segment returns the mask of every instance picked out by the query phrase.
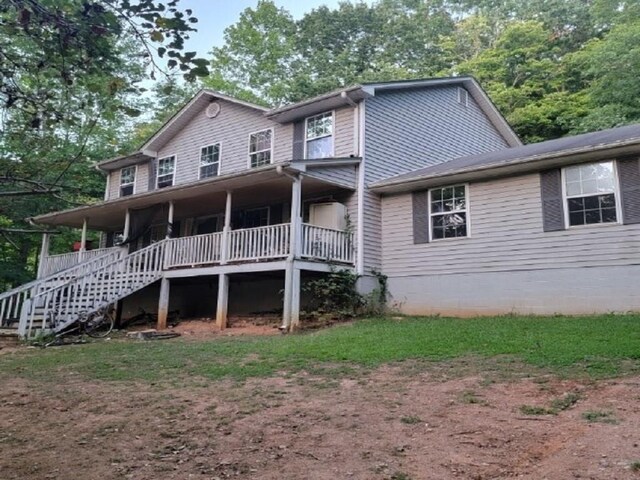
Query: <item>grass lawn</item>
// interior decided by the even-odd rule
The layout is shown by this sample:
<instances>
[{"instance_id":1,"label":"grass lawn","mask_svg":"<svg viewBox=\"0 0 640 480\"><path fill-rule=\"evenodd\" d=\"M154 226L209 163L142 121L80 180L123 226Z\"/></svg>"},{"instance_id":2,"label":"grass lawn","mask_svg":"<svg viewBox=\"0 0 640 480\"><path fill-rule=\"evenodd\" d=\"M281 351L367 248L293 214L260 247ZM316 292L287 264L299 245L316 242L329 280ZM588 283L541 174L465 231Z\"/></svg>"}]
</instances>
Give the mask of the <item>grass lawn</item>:
<instances>
[{"instance_id":1,"label":"grass lawn","mask_svg":"<svg viewBox=\"0 0 640 480\"><path fill-rule=\"evenodd\" d=\"M273 375L278 372L296 372L304 370L314 373L328 372L332 375L355 368L372 367L410 360L430 363L462 358L485 360L504 358L556 374L596 378L609 377L640 371L640 315L606 315L579 317L499 317L468 319L436 318L368 319L316 332L274 337L234 337L199 340L183 338L168 341L146 342L119 340L41 350L29 350L0 356L0 372L6 376L45 379L73 373L90 379L154 381L167 378L202 377L211 379L228 378L240 379Z\"/></svg>"}]
</instances>

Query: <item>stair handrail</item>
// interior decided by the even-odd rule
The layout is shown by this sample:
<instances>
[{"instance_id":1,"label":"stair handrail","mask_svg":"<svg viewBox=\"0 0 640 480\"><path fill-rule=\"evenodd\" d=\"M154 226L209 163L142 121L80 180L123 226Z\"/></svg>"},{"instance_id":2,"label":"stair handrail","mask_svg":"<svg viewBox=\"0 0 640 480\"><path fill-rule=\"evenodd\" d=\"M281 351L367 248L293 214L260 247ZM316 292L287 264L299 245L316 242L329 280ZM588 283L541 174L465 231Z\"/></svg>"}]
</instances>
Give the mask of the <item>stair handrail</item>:
<instances>
[{"instance_id":1,"label":"stair handrail","mask_svg":"<svg viewBox=\"0 0 640 480\"><path fill-rule=\"evenodd\" d=\"M111 257L123 257L123 249L114 249L91 259L55 273L43 278L37 279L9 290L0 294L0 326L4 326L6 319L13 318L17 318L21 311L25 301L54 287L46 288L51 282L62 281L66 281L71 277L75 277L83 275L88 271L92 271L100 264ZM45 290L41 290L44 285Z\"/></svg>"},{"instance_id":2,"label":"stair handrail","mask_svg":"<svg viewBox=\"0 0 640 480\"><path fill-rule=\"evenodd\" d=\"M112 292L110 283L99 280L109 274L136 275L136 279L141 275L152 275L146 282L141 282L148 284L159 279L164 268L165 254L165 247L169 239L164 239L115 260L98 268L69 280L48 290L38 293L28 300L29 304L20 319L19 334L23 336L30 336L33 329L36 309L41 302L43 306L42 316L42 328L46 329L47 324L56 319L51 316L59 312L52 311L54 304L63 305L66 309L67 319L58 325L51 325L56 332L62 330L76 321L81 314L90 314L132 293ZM80 307L80 300L86 287L90 286L93 280L101 284L99 290L94 296L92 305ZM142 267L152 267L145 271L128 270L131 265L135 267L138 260L142 260Z\"/></svg>"}]
</instances>

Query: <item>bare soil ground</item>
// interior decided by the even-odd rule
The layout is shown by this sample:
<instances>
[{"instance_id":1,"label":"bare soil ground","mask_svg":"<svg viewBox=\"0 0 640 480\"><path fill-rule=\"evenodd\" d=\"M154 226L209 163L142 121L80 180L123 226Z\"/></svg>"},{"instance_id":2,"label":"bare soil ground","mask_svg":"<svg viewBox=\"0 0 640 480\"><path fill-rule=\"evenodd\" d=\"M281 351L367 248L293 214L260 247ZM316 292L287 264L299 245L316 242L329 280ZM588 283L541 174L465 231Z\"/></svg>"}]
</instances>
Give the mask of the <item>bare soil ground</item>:
<instances>
[{"instance_id":1,"label":"bare soil ground","mask_svg":"<svg viewBox=\"0 0 640 480\"><path fill-rule=\"evenodd\" d=\"M9 379L0 390L0 479L150 480L155 479L391 479L632 479L639 478L640 440L640 377L581 384L545 376L493 381L477 375L442 375L447 365L425 369L402 365L371 370L340 379L301 374L238 382L191 379L155 384L124 382L87 382L68 374L64 382ZM523 406L547 408L568 393L578 402L561 406L556 414L536 415L522 413Z\"/></svg>"}]
</instances>

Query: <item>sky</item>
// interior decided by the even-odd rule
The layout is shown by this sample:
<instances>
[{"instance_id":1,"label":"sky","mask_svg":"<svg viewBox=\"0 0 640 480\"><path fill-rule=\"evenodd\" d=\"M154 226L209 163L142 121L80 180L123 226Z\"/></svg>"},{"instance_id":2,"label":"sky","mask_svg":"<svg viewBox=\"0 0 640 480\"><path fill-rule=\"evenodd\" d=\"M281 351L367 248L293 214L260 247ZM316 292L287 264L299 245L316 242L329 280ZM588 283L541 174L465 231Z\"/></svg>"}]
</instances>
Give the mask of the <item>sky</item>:
<instances>
[{"instance_id":1,"label":"sky","mask_svg":"<svg viewBox=\"0 0 640 480\"><path fill-rule=\"evenodd\" d=\"M190 34L191 38L185 46L187 51L196 51L199 57L209 57L208 53L213 46L222 46L224 37L224 30L229 26L237 22L242 11L249 7L255 7L258 0L181 0L179 4L180 8L193 10L193 15L200 21L196 25L198 32ZM275 0L276 5L289 11L296 19L301 17L307 12L322 5L326 5L330 7L337 7L340 0Z\"/></svg>"}]
</instances>

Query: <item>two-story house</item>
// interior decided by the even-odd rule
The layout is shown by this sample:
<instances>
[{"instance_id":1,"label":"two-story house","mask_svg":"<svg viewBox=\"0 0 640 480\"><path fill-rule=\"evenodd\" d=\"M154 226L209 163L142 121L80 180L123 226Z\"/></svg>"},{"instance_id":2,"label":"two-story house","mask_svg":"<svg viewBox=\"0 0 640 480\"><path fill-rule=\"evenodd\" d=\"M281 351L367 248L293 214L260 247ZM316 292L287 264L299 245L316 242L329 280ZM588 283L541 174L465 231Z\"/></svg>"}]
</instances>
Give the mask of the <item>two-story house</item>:
<instances>
[{"instance_id":1,"label":"two-story house","mask_svg":"<svg viewBox=\"0 0 640 480\"><path fill-rule=\"evenodd\" d=\"M282 311L282 329L296 328L302 303L301 282L337 268L350 268L360 275L363 292L375 287L373 269L389 276L389 291L401 310L411 313L575 312L580 294L596 290L610 301L587 305L595 311L640 308L624 289L612 287L611 264L624 269L614 274L632 275L640 260L638 228L633 226L640 175L636 161L615 162L616 155L636 153L637 127L524 146L473 78L458 77L358 85L271 110L206 90L199 92L135 153L101 162L98 166L107 176L105 200L98 204L39 216L32 220L43 225L83 228L82 247L78 253L48 256L48 237L44 237L38 281L0 296L0 319L5 327L19 322L23 335L42 326L59 329L76 320L79 313L119 301L124 316L136 314L139 306L157 306L159 329L166 325L167 310L178 309L187 317L214 317L223 329L229 313ZM589 268L595 287L572 290L577 267ZM85 250L87 229L103 232L101 249Z\"/></svg>"}]
</instances>

